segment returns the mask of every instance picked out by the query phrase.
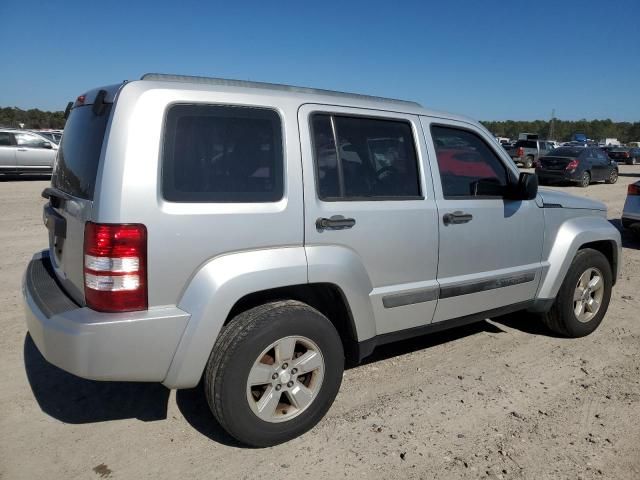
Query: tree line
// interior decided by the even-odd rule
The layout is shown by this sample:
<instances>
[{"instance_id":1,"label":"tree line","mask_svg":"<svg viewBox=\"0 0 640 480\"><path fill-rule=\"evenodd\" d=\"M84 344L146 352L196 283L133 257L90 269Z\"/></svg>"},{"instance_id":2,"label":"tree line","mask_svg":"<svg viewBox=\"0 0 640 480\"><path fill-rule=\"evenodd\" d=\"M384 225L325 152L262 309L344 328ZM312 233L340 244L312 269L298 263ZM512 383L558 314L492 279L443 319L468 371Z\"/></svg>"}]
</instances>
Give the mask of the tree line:
<instances>
[{"instance_id":1,"label":"tree line","mask_svg":"<svg viewBox=\"0 0 640 480\"><path fill-rule=\"evenodd\" d=\"M36 109L23 110L16 107L5 107L0 109L0 126L7 127L20 128L20 124L24 124L24 129L61 129L65 126L64 112L60 111L53 112Z\"/></svg>"},{"instance_id":2,"label":"tree line","mask_svg":"<svg viewBox=\"0 0 640 480\"><path fill-rule=\"evenodd\" d=\"M600 120L586 120L570 121L555 119L551 121L540 120L530 121L482 121L483 125L496 136L506 137L517 139L519 133L537 133L543 138L561 141L569 141L574 133L584 133L587 137L596 141L607 138L615 138L624 143L635 141L640 141L640 122L614 122L610 119Z\"/></svg>"},{"instance_id":3,"label":"tree line","mask_svg":"<svg viewBox=\"0 0 640 480\"><path fill-rule=\"evenodd\" d=\"M516 138L520 132L538 133L541 137L561 141L568 141L574 133L585 133L589 139L598 140L606 138L617 138L620 142L640 141L640 122L614 122L610 119L600 120L586 120L570 121L555 119L551 121L540 120L530 121L483 121L484 126L496 136ZM23 124L25 129L63 129L65 122L63 111L44 111L37 109L22 110L16 107L5 107L0 109L0 126L18 128ZM553 132L551 128L553 122Z\"/></svg>"}]
</instances>

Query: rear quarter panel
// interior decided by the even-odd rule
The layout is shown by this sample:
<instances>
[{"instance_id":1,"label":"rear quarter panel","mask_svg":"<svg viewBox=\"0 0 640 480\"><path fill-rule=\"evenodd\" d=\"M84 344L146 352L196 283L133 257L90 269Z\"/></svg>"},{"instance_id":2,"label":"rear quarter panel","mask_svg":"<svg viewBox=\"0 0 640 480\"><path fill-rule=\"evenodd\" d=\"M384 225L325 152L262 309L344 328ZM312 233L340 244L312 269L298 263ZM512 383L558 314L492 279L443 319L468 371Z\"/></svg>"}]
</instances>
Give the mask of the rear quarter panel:
<instances>
[{"instance_id":1,"label":"rear quarter panel","mask_svg":"<svg viewBox=\"0 0 640 480\"><path fill-rule=\"evenodd\" d=\"M98 174L93 214L93 221L105 223L143 223L148 230L148 266L149 306L176 305L193 276L210 260L234 252L270 248L302 246L303 240L302 176L296 118L297 102L278 101L278 109L271 98L234 92L212 91L197 86L162 88L152 82L131 82L121 90L113 116L109 140ZM174 203L163 200L161 189L161 155L164 119L167 107L175 103L191 103L254 106L275 109L281 117L284 159L284 196L280 201L268 203Z\"/></svg>"}]
</instances>

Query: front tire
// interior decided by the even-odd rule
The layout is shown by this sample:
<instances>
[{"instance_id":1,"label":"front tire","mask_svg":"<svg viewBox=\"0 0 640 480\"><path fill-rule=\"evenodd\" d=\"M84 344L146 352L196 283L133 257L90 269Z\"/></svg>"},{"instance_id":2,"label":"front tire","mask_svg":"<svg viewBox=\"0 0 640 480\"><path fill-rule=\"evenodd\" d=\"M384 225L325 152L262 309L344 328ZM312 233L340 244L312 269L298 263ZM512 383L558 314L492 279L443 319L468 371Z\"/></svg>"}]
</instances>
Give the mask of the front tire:
<instances>
[{"instance_id":1,"label":"front tire","mask_svg":"<svg viewBox=\"0 0 640 480\"><path fill-rule=\"evenodd\" d=\"M612 274L611 267L606 257L599 251L592 249L584 249L578 251L561 286L557 296L551 309L543 318L548 328L558 335L573 338L583 337L591 333L598 327L605 315L610 301L612 286Z\"/></svg>"},{"instance_id":2,"label":"front tire","mask_svg":"<svg viewBox=\"0 0 640 480\"><path fill-rule=\"evenodd\" d=\"M298 301L286 300L268 303L240 313L222 331L215 344L204 374L204 389L209 406L219 423L228 433L241 442L254 447L272 446L292 439L308 431L322 419L334 401L341 383L344 366L344 353L340 337L331 322L316 309Z\"/></svg>"}]
</instances>

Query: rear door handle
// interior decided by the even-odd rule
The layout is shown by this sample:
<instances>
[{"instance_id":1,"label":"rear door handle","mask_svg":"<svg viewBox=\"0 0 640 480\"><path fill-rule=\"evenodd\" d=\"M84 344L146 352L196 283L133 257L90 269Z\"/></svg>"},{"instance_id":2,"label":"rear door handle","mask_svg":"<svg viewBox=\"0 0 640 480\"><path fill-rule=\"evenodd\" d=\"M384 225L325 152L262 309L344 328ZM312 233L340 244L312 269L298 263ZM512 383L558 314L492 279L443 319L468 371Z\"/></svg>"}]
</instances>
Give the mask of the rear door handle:
<instances>
[{"instance_id":1,"label":"rear door handle","mask_svg":"<svg viewBox=\"0 0 640 480\"><path fill-rule=\"evenodd\" d=\"M345 229L352 228L356 223L355 219L351 218L346 218L341 215L335 215L329 218L318 218L316 221L316 227L318 231L329 230L341 230Z\"/></svg>"},{"instance_id":2,"label":"rear door handle","mask_svg":"<svg viewBox=\"0 0 640 480\"><path fill-rule=\"evenodd\" d=\"M17 151L27 151L27 148L18 148Z\"/></svg>"},{"instance_id":3,"label":"rear door handle","mask_svg":"<svg viewBox=\"0 0 640 480\"><path fill-rule=\"evenodd\" d=\"M443 214L443 223L446 225L467 223L471 221L473 217L472 215L461 211L454 211L454 212Z\"/></svg>"}]
</instances>

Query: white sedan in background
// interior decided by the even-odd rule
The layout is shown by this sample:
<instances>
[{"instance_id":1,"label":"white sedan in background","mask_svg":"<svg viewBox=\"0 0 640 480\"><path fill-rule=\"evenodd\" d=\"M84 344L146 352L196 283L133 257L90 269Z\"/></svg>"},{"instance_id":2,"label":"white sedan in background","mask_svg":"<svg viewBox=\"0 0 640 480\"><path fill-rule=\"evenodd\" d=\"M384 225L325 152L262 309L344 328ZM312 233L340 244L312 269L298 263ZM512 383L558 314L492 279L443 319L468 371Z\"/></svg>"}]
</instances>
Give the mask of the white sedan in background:
<instances>
[{"instance_id":1,"label":"white sedan in background","mask_svg":"<svg viewBox=\"0 0 640 480\"><path fill-rule=\"evenodd\" d=\"M37 133L25 130L11 129L0 129L0 174L51 174L53 165L58 149L58 145L49 139Z\"/></svg>"}]
</instances>

